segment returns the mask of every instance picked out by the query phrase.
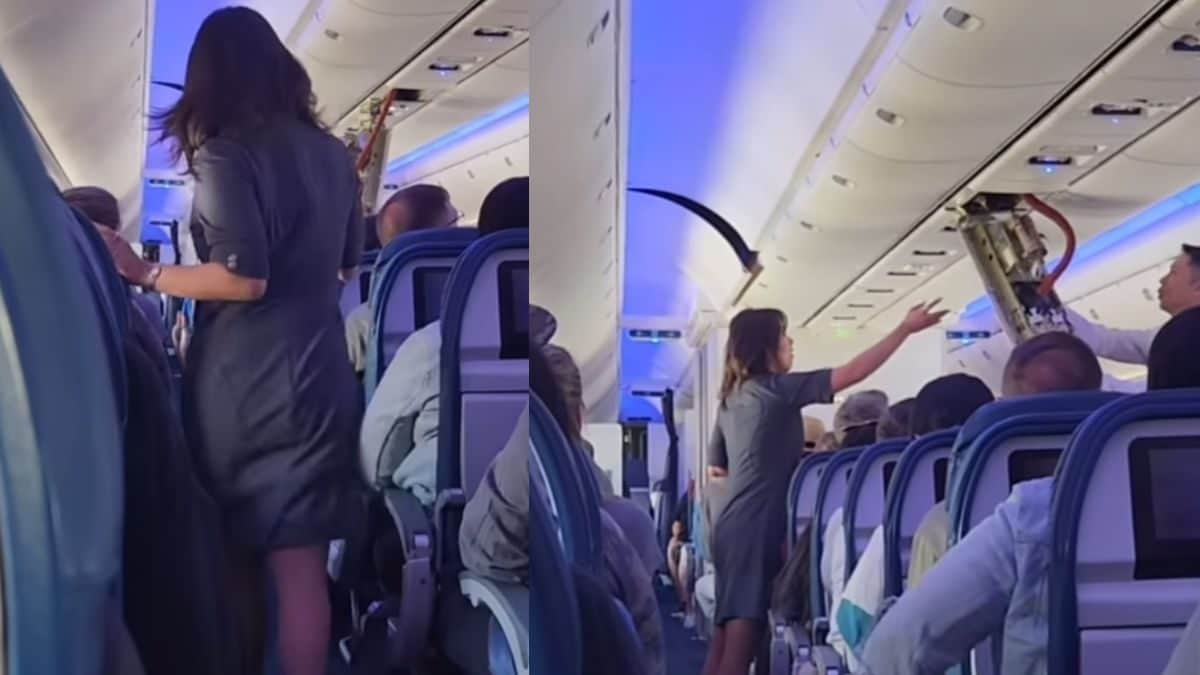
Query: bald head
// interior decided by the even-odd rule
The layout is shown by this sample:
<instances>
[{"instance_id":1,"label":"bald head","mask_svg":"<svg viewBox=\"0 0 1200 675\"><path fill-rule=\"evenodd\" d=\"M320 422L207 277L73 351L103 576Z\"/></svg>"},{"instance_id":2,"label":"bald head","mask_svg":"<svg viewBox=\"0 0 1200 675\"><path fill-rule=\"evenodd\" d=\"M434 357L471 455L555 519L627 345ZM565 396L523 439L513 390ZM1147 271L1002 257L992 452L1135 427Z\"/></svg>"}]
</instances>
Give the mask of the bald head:
<instances>
[{"instance_id":1,"label":"bald head","mask_svg":"<svg viewBox=\"0 0 1200 675\"><path fill-rule=\"evenodd\" d=\"M442 187L429 184L419 184L406 187L392 195L380 209L376 223L377 234L381 245L385 246L398 236L413 231L453 226L457 224L457 212L451 202L449 193Z\"/></svg>"},{"instance_id":2,"label":"bald head","mask_svg":"<svg viewBox=\"0 0 1200 675\"><path fill-rule=\"evenodd\" d=\"M1095 391L1101 388L1103 374L1097 358L1089 346L1074 335L1062 332L1053 332L1037 336L1021 344L1012 353L1004 370L1003 396L1008 397L1063 391Z\"/></svg>"}]
</instances>

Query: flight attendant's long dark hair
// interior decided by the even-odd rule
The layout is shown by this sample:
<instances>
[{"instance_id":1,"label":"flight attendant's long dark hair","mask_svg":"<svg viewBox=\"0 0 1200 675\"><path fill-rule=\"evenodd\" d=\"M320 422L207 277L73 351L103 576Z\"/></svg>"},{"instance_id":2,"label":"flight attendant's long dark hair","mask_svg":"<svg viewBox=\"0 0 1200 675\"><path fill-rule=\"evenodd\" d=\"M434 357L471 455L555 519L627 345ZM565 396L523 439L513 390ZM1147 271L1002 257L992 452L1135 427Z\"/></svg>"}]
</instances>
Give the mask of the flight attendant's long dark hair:
<instances>
[{"instance_id":1,"label":"flight attendant's long dark hair","mask_svg":"<svg viewBox=\"0 0 1200 675\"><path fill-rule=\"evenodd\" d=\"M771 374L775 370L781 342L785 334L788 316L780 310L772 308L762 309L747 309L738 313L731 322L726 347L724 370L720 392L721 404L725 404L728 397L739 389L743 383L753 377Z\"/></svg>"},{"instance_id":2,"label":"flight attendant's long dark hair","mask_svg":"<svg viewBox=\"0 0 1200 675\"><path fill-rule=\"evenodd\" d=\"M310 79L302 64L291 54L262 15L247 7L228 7L213 12L202 23L189 54L182 96L169 109L151 116L162 141L171 141L173 160L185 159L189 173L194 173L194 157L206 140L219 135L234 135L258 128L279 119L295 119L323 129L316 112L316 100Z\"/></svg>"}]
</instances>

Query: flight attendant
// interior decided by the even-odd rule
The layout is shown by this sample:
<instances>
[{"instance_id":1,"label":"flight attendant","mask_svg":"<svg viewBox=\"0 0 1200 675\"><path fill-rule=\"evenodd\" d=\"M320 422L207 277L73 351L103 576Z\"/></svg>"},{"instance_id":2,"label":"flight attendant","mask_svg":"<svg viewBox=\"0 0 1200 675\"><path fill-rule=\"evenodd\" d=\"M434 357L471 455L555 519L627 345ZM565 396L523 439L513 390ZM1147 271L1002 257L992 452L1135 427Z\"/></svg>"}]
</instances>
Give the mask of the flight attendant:
<instances>
[{"instance_id":1,"label":"flight attendant","mask_svg":"<svg viewBox=\"0 0 1200 675\"><path fill-rule=\"evenodd\" d=\"M253 579L265 572L274 598L279 662L285 675L324 674L331 634L325 565L328 542L348 536L359 518L360 499L353 465L360 411L357 382L345 354L344 328L338 307L340 269L345 279L359 260L363 237L357 176L346 149L318 121L310 78L261 15L245 7L230 7L213 12L201 25L189 56L183 95L156 120L196 183L191 227L201 265L155 265L141 260L114 232L105 236L123 277L166 295L196 299L195 332L189 349L185 377L185 415L190 443L209 490L222 508L230 552L248 574L240 578L249 588L262 590ZM245 630L252 635L263 628L261 614ZM246 588L228 591L244 597Z\"/></svg>"}]
</instances>

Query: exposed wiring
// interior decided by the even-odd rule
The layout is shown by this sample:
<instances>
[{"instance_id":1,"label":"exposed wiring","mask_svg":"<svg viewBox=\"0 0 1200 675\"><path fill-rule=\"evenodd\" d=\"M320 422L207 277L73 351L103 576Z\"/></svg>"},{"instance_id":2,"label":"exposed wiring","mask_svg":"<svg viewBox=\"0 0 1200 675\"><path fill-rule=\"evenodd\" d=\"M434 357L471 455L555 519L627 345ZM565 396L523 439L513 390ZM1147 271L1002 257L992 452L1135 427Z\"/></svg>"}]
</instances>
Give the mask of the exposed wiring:
<instances>
[{"instance_id":1,"label":"exposed wiring","mask_svg":"<svg viewBox=\"0 0 1200 675\"><path fill-rule=\"evenodd\" d=\"M373 148L386 121L386 119L397 96L398 92L396 89L391 89L382 104L380 108L367 143L360 156L357 163L357 171L362 172L366 168L369 163Z\"/></svg>"},{"instance_id":2,"label":"exposed wiring","mask_svg":"<svg viewBox=\"0 0 1200 675\"><path fill-rule=\"evenodd\" d=\"M1041 214L1056 224L1063 232L1066 238L1066 249L1057 267L1043 279L1038 288L1039 295L1049 297L1058 281L1068 268L1074 256L1076 249L1076 236L1071 226L1065 217L1061 213L1032 194L1025 194L1024 199L1031 207L1035 211Z\"/></svg>"}]
</instances>

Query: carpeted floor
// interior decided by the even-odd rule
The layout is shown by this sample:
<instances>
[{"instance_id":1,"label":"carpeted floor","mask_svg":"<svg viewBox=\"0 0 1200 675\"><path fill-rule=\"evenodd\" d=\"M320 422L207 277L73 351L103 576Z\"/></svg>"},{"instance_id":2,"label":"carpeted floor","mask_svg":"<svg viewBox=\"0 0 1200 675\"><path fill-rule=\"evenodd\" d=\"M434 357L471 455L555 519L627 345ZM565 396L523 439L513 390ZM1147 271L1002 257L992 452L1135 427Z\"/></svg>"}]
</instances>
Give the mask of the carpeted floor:
<instances>
[{"instance_id":1,"label":"carpeted floor","mask_svg":"<svg viewBox=\"0 0 1200 675\"><path fill-rule=\"evenodd\" d=\"M682 619L670 616L678 607L678 601L672 588L656 583L656 588L663 625L666 646L668 675L698 675L702 672L707 647L707 643L697 639L695 631L684 627Z\"/></svg>"}]
</instances>

